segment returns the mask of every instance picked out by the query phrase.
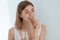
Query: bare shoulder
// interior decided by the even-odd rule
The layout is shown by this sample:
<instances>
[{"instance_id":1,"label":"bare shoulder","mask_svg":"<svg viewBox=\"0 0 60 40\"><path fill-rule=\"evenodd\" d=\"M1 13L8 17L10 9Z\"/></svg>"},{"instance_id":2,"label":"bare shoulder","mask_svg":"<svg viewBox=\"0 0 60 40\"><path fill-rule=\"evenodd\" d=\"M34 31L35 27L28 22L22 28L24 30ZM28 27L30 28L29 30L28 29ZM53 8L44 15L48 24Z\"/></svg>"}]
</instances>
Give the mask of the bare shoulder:
<instances>
[{"instance_id":1,"label":"bare shoulder","mask_svg":"<svg viewBox=\"0 0 60 40\"><path fill-rule=\"evenodd\" d=\"M9 29L8 34L8 40L13 40L14 38L14 28L13 27Z\"/></svg>"},{"instance_id":2,"label":"bare shoulder","mask_svg":"<svg viewBox=\"0 0 60 40\"><path fill-rule=\"evenodd\" d=\"M42 27L42 31L46 31L46 26L45 25L41 25Z\"/></svg>"},{"instance_id":3,"label":"bare shoulder","mask_svg":"<svg viewBox=\"0 0 60 40\"><path fill-rule=\"evenodd\" d=\"M14 28L13 27L9 29L9 33L13 34L14 32Z\"/></svg>"}]
</instances>

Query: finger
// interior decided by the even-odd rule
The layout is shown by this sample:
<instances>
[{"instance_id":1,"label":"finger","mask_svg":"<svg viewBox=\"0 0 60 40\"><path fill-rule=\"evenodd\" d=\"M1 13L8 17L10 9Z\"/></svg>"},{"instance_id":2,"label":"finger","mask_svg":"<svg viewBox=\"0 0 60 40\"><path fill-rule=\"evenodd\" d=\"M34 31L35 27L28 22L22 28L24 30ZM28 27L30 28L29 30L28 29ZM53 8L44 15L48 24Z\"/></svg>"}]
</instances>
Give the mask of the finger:
<instances>
[{"instance_id":1,"label":"finger","mask_svg":"<svg viewBox=\"0 0 60 40\"><path fill-rule=\"evenodd\" d=\"M34 25L35 29L36 27L39 28L40 24L39 22L35 21Z\"/></svg>"},{"instance_id":2,"label":"finger","mask_svg":"<svg viewBox=\"0 0 60 40\"><path fill-rule=\"evenodd\" d=\"M39 24L40 23L36 22L35 25L39 26Z\"/></svg>"},{"instance_id":3,"label":"finger","mask_svg":"<svg viewBox=\"0 0 60 40\"><path fill-rule=\"evenodd\" d=\"M35 24L37 25L41 25L40 24L38 20L35 20Z\"/></svg>"},{"instance_id":4,"label":"finger","mask_svg":"<svg viewBox=\"0 0 60 40\"><path fill-rule=\"evenodd\" d=\"M35 21L35 18L32 18L31 21Z\"/></svg>"},{"instance_id":5,"label":"finger","mask_svg":"<svg viewBox=\"0 0 60 40\"><path fill-rule=\"evenodd\" d=\"M32 17L31 21L34 26L34 23L35 19L33 18Z\"/></svg>"}]
</instances>

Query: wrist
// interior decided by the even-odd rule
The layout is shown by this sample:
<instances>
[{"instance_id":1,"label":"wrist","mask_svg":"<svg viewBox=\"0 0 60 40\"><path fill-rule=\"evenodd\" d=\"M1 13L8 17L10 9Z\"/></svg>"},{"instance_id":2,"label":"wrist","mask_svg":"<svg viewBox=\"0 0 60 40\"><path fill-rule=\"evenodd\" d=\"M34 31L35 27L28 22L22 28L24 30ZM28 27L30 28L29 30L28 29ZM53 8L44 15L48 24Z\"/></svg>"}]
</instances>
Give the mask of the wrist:
<instances>
[{"instance_id":1,"label":"wrist","mask_svg":"<svg viewBox=\"0 0 60 40\"><path fill-rule=\"evenodd\" d=\"M38 36L36 34L34 37L34 40L38 40Z\"/></svg>"}]
</instances>

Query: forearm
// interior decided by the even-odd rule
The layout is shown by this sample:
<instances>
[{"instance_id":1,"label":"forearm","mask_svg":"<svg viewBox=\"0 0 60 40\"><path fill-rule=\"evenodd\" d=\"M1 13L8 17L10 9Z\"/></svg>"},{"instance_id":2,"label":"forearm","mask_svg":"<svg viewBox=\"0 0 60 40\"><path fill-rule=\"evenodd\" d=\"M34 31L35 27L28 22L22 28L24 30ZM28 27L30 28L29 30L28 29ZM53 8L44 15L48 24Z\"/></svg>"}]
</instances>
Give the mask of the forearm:
<instances>
[{"instance_id":1,"label":"forearm","mask_svg":"<svg viewBox=\"0 0 60 40\"><path fill-rule=\"evenodd\" d=\"M34 40L39 40L39 37L38 36L34 36Z\"/></svg>"},{"instance_id":2,"label":"forearm","mask_svg":"<svg viewBox=\"0 0 60 40\"><path fill-rule=\"evenodd\" d=\"M37 38L33 39L36 40L40 40Z\"/></svg>"}]
</instances>

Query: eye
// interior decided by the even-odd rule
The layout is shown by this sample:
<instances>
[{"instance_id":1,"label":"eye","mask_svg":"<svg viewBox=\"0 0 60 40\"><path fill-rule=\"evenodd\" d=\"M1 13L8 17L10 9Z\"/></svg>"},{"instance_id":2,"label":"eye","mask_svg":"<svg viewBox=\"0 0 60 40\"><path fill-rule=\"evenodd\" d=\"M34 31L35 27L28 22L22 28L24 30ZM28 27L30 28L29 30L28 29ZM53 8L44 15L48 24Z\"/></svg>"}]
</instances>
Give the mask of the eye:
<instances>
[{"instance_id":1,"label":"eye","mask_svg":"<svg viewBox=\"0 0 60 40\"><path fill-rule=\"evenodd\" d=\"M30 10L33 12L34 12L34 9Z\"/></svg>"},{"instance_id":2,"label":"eye","mask_svg":"<svg viewBox=\"0 0 60 40\"><path fill-rule=\"evenodd\" d=\"M34 12L34 10L31 11Z\"/></svg>"},{"instance_id":3,"label":"eye","mask_svg":"<svg viewBox=\"0 0 60 40\"><path fill-rule=\"evenodd\" d=\"M25 12L27 14L30 12Z\"/></svg>"}]
</instances>

